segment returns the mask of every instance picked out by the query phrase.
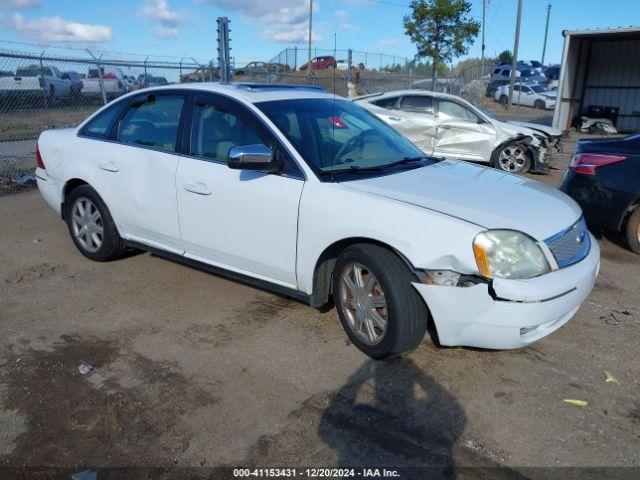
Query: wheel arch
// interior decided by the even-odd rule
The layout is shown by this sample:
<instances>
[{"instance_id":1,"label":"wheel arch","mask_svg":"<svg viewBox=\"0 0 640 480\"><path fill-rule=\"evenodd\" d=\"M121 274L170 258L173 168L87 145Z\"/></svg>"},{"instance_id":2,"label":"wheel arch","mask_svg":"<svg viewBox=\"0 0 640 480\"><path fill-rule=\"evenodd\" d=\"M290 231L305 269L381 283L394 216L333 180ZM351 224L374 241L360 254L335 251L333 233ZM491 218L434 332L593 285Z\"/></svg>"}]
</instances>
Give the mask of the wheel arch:
<instances>
[{"instance_id":1,"label":"wheel arch","mask_svg":"<svg viewBox=\"0 0 640 480\"><path fill-rule=\"evenodd\" d=\"M77 177L72 177L65 182L62 190L61 209L61 216L63 220L65 219L66 201L68 196L71 191L78 187L85 185L89 186L94 189L102 201L106 206L117 227L118 224L113 210L105 198L101 191L102 189L93 182L89 181L79 176Z\"/></svg>"},{"instance_id":2,"label":"wheel arch","mask_svg":"<svg viewBox=\"0 0 640 480\"><path fill-rule=\"evenodd\" d=\"M389 244L379 240L367 237L355 236L335 241L324 249L316 261L313 273L313 277L312 292L310 296L310 305L316 308L321 308L329 304L332 290L333 272L337 258L341 252L353 245L358 244L365 244L376 245L389 250L398 256L406 265L415 276L416 269L406 256Z\"/></svg>"},{"instance_id":3,"label":"wheel arch","mask_svg":"<svg viewBox=\"0 0 640 480\"><path fill-rule=\"evenodd\" d=\"M637 197L630 203L624 211L622 216L620 218L618 225L618 230L623 231L627 228L627 224L631 216L636 210L636 209L640 208L640 197Z\"/></svg>"}]
</instances>

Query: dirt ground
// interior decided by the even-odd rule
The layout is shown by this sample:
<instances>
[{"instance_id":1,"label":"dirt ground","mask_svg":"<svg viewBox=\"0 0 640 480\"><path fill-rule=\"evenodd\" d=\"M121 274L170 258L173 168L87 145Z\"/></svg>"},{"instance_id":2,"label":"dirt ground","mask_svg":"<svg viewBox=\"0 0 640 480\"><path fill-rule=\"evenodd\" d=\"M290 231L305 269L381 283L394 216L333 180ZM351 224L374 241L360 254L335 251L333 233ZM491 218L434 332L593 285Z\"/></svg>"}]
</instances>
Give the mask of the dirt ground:
<instances>
[{"instance_id":1,"label":"dirt ground","mask_svg":"<svg viewBox=\"0 0 640 480\"><path fill-rule=\"evenodd\" d=\"M334 310L322 313L303 304L150 255L140 253L109 264L90 263L74 249L64 225L34 190L0 198L0 448L0 466L19 468L17 478L41 478L29 467L46 468L65 477L90 467L102 478L170 478L204 476L232 478L231 472L219 472L215 467L321 467L346 466L398 468L403 478L587 478L631 478L640 474L640 258L629 252L615 235L601 236L602 266L597 285L574 319L553 335L528 348L512 351L488 351L464 348L436 348L429 338L408 357L387 363L370 361L348 342ZM556 154L552 175L534 177L557 185L569 158ZM152 475L113 467L163 467ZM93 364L94 370L83 376L77 369L81 362ZM566 403L565 399L586 400L585 408ZM574 467L607 467L591 472Z\"/></svg>"}]
</instances>

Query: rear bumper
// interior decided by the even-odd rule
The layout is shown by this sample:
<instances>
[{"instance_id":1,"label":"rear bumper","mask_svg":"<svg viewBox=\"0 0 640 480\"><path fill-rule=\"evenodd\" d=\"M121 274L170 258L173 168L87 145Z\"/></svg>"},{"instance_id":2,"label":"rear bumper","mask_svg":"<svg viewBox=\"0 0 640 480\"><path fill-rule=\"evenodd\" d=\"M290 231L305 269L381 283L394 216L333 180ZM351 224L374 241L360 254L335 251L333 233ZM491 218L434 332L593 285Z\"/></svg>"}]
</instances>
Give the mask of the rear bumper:
<instances>
[{"instance_id":1,"label":"rear bumper","mask_svg":"<svg viewBox=\"0 0 640 480\"><path fill-rule=\"evenodd\" d=\"M61 192L59 183L55 180L47 175L46 170L36 168L35 172L38 188L45 201L61 216Z\"/></svg>"},{"instance_id":2,"label":"rear bumper","mask_svg":"<svg viewBox=\"0 0 640 480\"><path fill-rule=\"evenodd\" d=\"M516 281L502 280L494 282L494 289L499 301L491 296L488 284L480 284L470 287L452 287L417 283L413 284L428 305L437 330L440 343L446 346L468 346L493 349L508 349L524 347L554 332L571 319L594 286L600 263L600 250L596 239L591 236L592 246L589 255L579 263L533 279Z\"/></svg>"}]
</instances>

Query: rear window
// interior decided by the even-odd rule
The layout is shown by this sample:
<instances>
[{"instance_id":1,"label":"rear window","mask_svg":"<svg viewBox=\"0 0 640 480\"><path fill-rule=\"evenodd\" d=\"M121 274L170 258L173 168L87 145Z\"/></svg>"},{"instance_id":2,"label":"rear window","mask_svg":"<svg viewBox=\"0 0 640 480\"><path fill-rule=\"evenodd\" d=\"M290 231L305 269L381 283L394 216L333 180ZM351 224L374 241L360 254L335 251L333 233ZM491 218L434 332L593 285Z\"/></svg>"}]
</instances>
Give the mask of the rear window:
<instances>
[{"instance_id":1,"label":"rear window","mask_svg":"<svg viewBox=\"0 0 640 480\"><path fill-rule=\"evenodd\" d=\"M51 71L49 68L31 67L25 68L19 68L16 72L16 76L27 77L34 77L42 75L47 76L51 76Z\"/></svg>"}]
</instances>

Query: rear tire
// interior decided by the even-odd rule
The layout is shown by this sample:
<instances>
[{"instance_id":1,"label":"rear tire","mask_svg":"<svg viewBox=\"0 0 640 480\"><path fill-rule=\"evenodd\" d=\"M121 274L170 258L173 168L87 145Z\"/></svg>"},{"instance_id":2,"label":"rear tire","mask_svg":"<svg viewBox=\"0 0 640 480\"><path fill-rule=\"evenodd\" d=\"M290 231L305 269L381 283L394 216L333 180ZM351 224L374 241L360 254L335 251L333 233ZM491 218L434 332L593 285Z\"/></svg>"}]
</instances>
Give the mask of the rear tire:
<instances>
[{"instance_id":1,"label":"rear tire","mask_svg":"<svg viewBox=\"0 0 640 480\"><path fill-rule=\"evenodd\" d=\"M544 101L542 100L537 100L534 102L534 106L537 110L538 109L544 110L546 106Z\"/></svg>"},{"instance_id":2,"label":"rear tire","mask_svg":"<svg viewBox=\"0 0 640 480\"><path fill-rule=\"evenodd\" d=\"M632 251L640 255L640 206L635 209L635 210L631 215L628 220L626 228L626 235L628 243Z\"/></svg>"},{"instance_id":3,"label":"rear tire","mask_svg":"<svg viewBox=\"0 0 640 480\"><path fill-rule=\"evenodd\" d=\"M77 248L83 255L91 260L102 262L117 259L125 253L126 246L120 235L107 207L96 191L90 185L81 185L70 192L67 196L65 203L65 218L72 240Z\"/></svg>"},{"instance_id":4,"label":"rear tire","mask_svg":"<svg viewBox=\"0 0 640 480\"><path fill-rule=\"evenodd\" d=\"M424 338L429 316L428 310L423 300L410 283L417 281L407 266L396 254L385 248L376 245L364 244L356 244L343 251L337 260L333 274L333 295L340 320L349 338L364 354L374 359L390 359L407 353L416 347ZM345 275L357 285L361 285L360 293L354 293L345 279ZM359 283L355 274L354 265L361 270ZM358 329L358 318L366 318ZM386 320L384 327L380 327L380 319ZM374 335L370 335L370 329L374 330Z\"/></svg>"}]
</instances>

